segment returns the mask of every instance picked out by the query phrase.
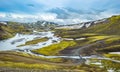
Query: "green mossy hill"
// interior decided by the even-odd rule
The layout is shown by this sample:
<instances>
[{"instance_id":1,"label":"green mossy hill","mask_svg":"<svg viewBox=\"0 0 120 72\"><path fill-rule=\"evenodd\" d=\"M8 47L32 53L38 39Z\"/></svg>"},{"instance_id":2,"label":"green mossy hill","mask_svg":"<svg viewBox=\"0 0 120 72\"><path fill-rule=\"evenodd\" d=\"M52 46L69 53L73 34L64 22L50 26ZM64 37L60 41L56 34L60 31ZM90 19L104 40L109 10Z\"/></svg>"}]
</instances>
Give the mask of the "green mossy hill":
<instances>
[{"instance_id":1,"label":"green mossy hill","mask_svg":"<svg viewBox=\"0 0 120 72\"><path fill-rule=\"evenodd\" d=\"M25 23L12 22L8 22L7 26L8 24L9 28L10 26L12 30L16 33L28 34L32 32L31 28L30 30L26 25L23 24Z\"/></svg>"},{"instance_id":2,"label":"green mossy hill","mask_svg":"<svg viewBox=\"0 0 120 72\"><path fill-rule=\"evenodd\" d=\"M115 35L120 35L120 30L119 32L120 26L120 16L113 16L109 18L106 20L108 21L102 24L97 24L99 25L92 26L86 29L80 30L80 33L97 33L102 34Z\"/></svg>"},{"instance_id":3,"label":"green mossy hill","mask_svg":"<svg viewBox=\"0 0 120 72\"><path fill-rule=\"evenodd\" d=\"M32 51L32 52L45 55L51 55L49 56L54 55L52 56L56 55L59 55L59 52L63 50L68 47L72 47L72 46L76 45L76 42L72 41L61 41L60 43L49 45L51 46L44 47L39 49L33 50Z\"/></svg>"},{"instance_id":4,"label":"green mossy hill","mask_svg":"<svg viewBox=\"0 0 120 72\"><path fill-rule=\"evenodd\" d=\"M47 59L38 57L39 56L35 56L28 54L16 52L0 52L0 68L3 67L1 68L6 68L6 70L8 66L8 70L10 68L15 68L15 70L11 72L15 72L14 71L19 68L21 69L32 69L33 72L35 68L36 69L41 70L46 70L41 72L47 72L45 71L50 72L54 72L52 71L59 72L69 72L67 71L74 72L95 72L93 71L98 72L107 72L107 71L101 68L95 67L96 66L91 66L83 64L76 64L76 65L70 62L68 63L64 63L64 60L62 59L57 58L59 59L50 59L50 61L47 57ZM23 72L28 72L30 71L25 71L23 70ZM59 62L61 63L58 63Z\"/></svg>"},{"instance_id":5,"label":"green mossy hill","mask_svg":"<svg viewBox=\"0 0 120 72\"><path fill-rule=\"evenodd\" d=\"M0 23L0 40L6 39L12 37L14 34L14 30L12 29L10 29L12 28L7 25L3 25L5 24Z\"/></svg>"},{"instance_id":6,"label":"green mossy hill","mask_svg":"<svg viewBox=\"0 0 120 72\"><path fill-rule=\"evenodd\" d=\"M87 28L82 29L84 28L80 29L70 29L72 30L59 29L57 30L56 28L56 33L55 34L62 37L69 37L78 38L83 36L81 35L86 33L91 34L103 34L107 35L105 34L110 35L120 35L120 30L119 32L120 26L120 15L117 16L113 16L105 20L107 21L100 24L97 24Z\"/></svg>"},{"instance_id":7,"label":"green mossy hill","mask_svg":"<svg viewBox=\"0 0 120 72\"><path fill-rule=\"evenodd\" d=\"M81 46L83 47L90 46L85 49L87 50L87 48L90 52L90 50L94 50L91 52L95 53L100 52L104 53L115 52L120 52L120 45L119 47L120 41L120 30L119 32L120 26L120 15L116 15L118 16L113 16L109 18L105 19L107 20L103 22L95 25L93 25L87 28L77 29L69 29L71 30L65 29L58 29L57 31L57 28L55 33L57 37L58 36L59 36L63 38L71 38L75 40L81 38L86 38L85 40L75 41L78 43L76 44L80 46L77 47L81 48L82 47L78 47ZM88 53L87 51L85 52L82 53ZM92 44L94 45L91 45Z\"/></svg>"},{"instance_id":8,"label":"green mossy hill","mask_svg":"<svg viewBox=\"0 0 120 72\"><path fill-rule=\"evenodd\" d=\"M23 25L19 23L15 22L9 22L6 24L0 23L0 40L6 39L12 37L17 33L27 34L32 32L31 31L31 30L28 29Z\"/></svg>"}]
</instances>

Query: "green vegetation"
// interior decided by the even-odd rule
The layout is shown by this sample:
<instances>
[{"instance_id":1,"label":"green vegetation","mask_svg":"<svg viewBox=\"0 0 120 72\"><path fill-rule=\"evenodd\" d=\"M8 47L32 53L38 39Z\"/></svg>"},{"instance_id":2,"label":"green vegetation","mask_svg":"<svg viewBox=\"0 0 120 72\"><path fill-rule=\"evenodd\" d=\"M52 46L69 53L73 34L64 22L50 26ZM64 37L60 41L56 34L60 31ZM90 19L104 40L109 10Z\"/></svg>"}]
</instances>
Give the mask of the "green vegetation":
<instances>
[{"instance_id":1,"label":"green vegetation","mask_svg":"<svg viewBox=\"0 0 120 72\"><path fill-rule=\"evenodd\" d=\"M17 33L27 34L31 33L31 30L30 30L23 25L19 23L15 22L8 22L8 24L7 25L0 23L0 40L7 39L12 37Z\"/></svg>"},{"instance_id":2,"label":"green vegetation","mask_svg":"<svg viewBox=\"0 0 120 72\"><path fill-rule=\"evenodd\" d=\"M51 59L46 58L33 55L28 54L26 53L16 52L10 51L12 52L8 51L10 52L6 51L8 52L0 52L0 56L1 54L0 59L1 61L5 61L18 62L31 63L31 62L38 63L38 61L37 60L49 62L60 63L67 62L67 60L60 58L49 58ZM22 59L19 59L20 58Z\"/></svg>"},{"instance_id":3,"label":"green vegetation","mask_svg":"<svg viewBox=\"0 0 120 72\"><path fill-rule=\"evenodd\" d=\"M120 26L120 16L114 16L112 17L107 19L105 22L99 23L95 25L88 28L82 29L56 29L55 32L56 36L59 36L63 38L70 38L74 39L70 41L64 40L59 43L54 44L40 49L33 50L31 51L37 54L50 55L50 56L59 55L64 55L65 51L66 52L69 54L74 55L75 52L79 52L77 53L83 55L87 55L96 54L103 55L106 57L117 60L120 60L120 55L114 54L109 54L109 52L119 52L120 50L120 30L119 32ZM31 55L22 53L12 53L12 54L8 52L9 53L0 53L0 65L3 66L12 67L29 68L48 69L48 70L55 69L67 69L69 68L75 70L73 69L83 70L83 72L91 72L89 71L96 72L107 72L105 71L101 71L101 69L96 69L90 66L82 65L69 66L64 66L62 63L72 63L71 59L70 61L60 58L56 58L48 59ZM14 23L12 23L8 26L1 26L0 31L2 35L0 35L0 38L3 38L3 36L6 38L11 37L15 34L14 30L17 29L16 31L20 33L23 33L25 29L24 30L24 25L22 26L17 25L13 28L10 27L13 27ZM113 69L117 72L120 68L120 67L119 63L106 60L99 60L106 69ZM24 44L19 46L24 46L29 45L36 44L40 42L43 42L48 40L48 38L39 38L41 39L37 39L30 41L29 41ZM79 38L86 38L83 40L75 40ZM63 65L61 67L60 63L61 64ZM36 26L39 25L38 23ZM6 37L7 36L8 34L8 37ZM3 35L2 33L3 31ZM5 36L4 35L5 33ZM12 55L9 55L10 54ZM53 62L55 63L52 63Z\"/></svg>"},{"instance_id":4,"label":"green vegetation","mask_svg":"<svg viewBox=\"0 0 120 72\"><path fill-rule=\"evenodd\" d=\"M17 46L19 47L23 46L36 44L42 42L48 41L48 38L46 37L42 38L39 38L34 40L28 41L24 44Z\"/></svg>"},{"instance_id":5,"label":"green vegetation","mask_svg":"<svg viewBox=\"0 0 120 72\"><path fill-rule=\"evenodd\" d=\"M105 53L112 52L119 52L120 50L120 45L112 45L114 46L110 46L102 49L98 49L98 51L105 52Z\"/></svg>"},{"instance_id":6,"label":"green vegetation","mask_svg":"<svg viewBox=\"0 0 120 72\"><path fill-rule=\"evenodd\" d=\"M120 60L120 54L104 54L104 56L115 60Z\"/></svg>"},{"instance_id":7,"label":"green vegetation","mask_svg":"<svg viewBox=\"0 0 120 72\"><path fill-rule=\"evenodd\" d=\"M120 39L120 36L114 36L116 35L112 36L110 36L112 37L105 40L105 41L107 44L118 43L119 43Z\"/></svg>"},{"instance_id":8,"label":"green vegetation","mask_svg":"<svg viewBox=\"0 0 120 72\"><path fill-rule=\"evenodd\" d=\"M75 42L70 44L75 44L71 46L70 46L67 44L71 42L71 41L65 41L68 42L64 44L66 45L61 45L65 42L63 41L57 44L50 45L50 46L35 50L32 51L35 53L37 53L45 55L60 55L60 54L64 55L63 52L64 54L66 50L67 52L67 54L73 55L74 53L71 54L70 50L71 51L78 48L84 47L84 49L80 51L81 55L85 55L96 54L109 52L113 51L111 52L116 51L114 52L119 51L120 51L119 48L120 47L114 47L114 45L119 45L119 43L120 37L117 35L112 35L98 34L84 33L86 34L81 34L81 36L87 38L83 40L73 40L72 42ZM74 34L74 36L76 35L78 34ZM72 38L74 39L74 37ZM62 54L61 52L62 50Z\"/></svg>"},{"instance_id":9,"label":"green vegetation","mask_svg":"<svg viewBox=\"0 0 120 72\"><path fill-rule=\"evenodd\" d=\"M111 35L120 35L120 30L119 32L120 26L120 16L114 16L112 17L107 19L105 22L97 24L97 25L89 27L90 28L80 29L66 30L62 30L58 29L58 31L56 28L56 34L62 37L67 37L65 36L74 37L72 36L76 37L81 36L83 34L87 34L85 33L89 34L93 33L91 34L96 34L100 35L98 34L102 35L100 34Z\"/></svg>"},{"instance_id":10,"label":"green vegetation","mask_svg":"<svg viewBox=\"0 0 120 72\"><path fill-rule=\"evenodd\" d=\"M94 42L107 39L108 38L110 38L110 36L90 36L92 37L88 37L89 41L90 42Z\"/></svg>"},{"instance_id":11,"label":"green vegetation","mask_svg":"<svg viewBox=\"0 0 120 72\"><path fill-rule=\"evenodd\" d=\"M48 60L50 59L43 58L36 56L25 53L15 52L0 52L0 68L2 66L3 67L7 67L22 68L27 68L32 69L36 68L34 69L38 68L36 69L43 68L41 69L47 68L45 69L52 68L52 69L56 67L53 65L49 65L51 66L47 65L47 63L52 62L62 62L64 61L60 58L55 59L55 58Z\"/></svg>"},{"instance_id":12,"label":"green vegetation","mask_svg":"<svg viewBox=\"0 0 120 72\"><path fill-rule=\"evenodd\" d=\"M120 50L120 45L119 47L120 41L120 30L119 32L120 26L120 15L116 16L113 16L109 18L108 18L103 22L97 23L97 24L87 28L81 29L73 29L67 30L69 29L60 29L62 30L58 29L58 31L56 28L55 32L56 31L55 33L56 35L61 37L64 38L73 38L74 40L80 38L87 38L84 40L74 41L78 44L75 45L77 45L76 47L79 48L83 47L84 48L82 54L84 54L88 53L88 50L95 53L99 54L100 53L116 52L119 52ZM72 47L74 48L74 47L76 46ZM85 50L87 51L84 51Z\"/></svg>"},{"instance_id":13,"label":"green vegetation","mask_svg":"<svg viewBox=\"0 0 120 72\"><path fill-rule=\"evenodd\" d=\"M9 27L6 25L4 25L0 23L0 40L6 39L12 37L14 35L14 31Z\"/></svg>"},{"instance_id":14,"label":"green vegetation","mask_svg":"<svg viewBox=\"0 0 120 72\"><path fill-rule=\"evenodd\" d=\"M96 32L99 33L112 35L120 35L120 32L118 31L120 27L120 16L113 16L110 18L108 18L108 22L107 23L100 26L95 26L97 27L101 27L99 28L98 29L99 29L101 30ZM102 29L102 27L103 27L103 28ZM91 30L92 30L92 29L91 28ZM97 29L97 28L96 28L96 29Z\"/></svg>"},{"instance_id":15,"label":"green vegetation","mask_svg":"<svg viewBox=\"0 0 120 72\"><path fill-rule=\"evenodd\" d=\"M113 70L115 72L119 72L120 68L120 63L111 61L109 60L104 60L94 59L90 59L92 60L88 60L91 61L88 63L92 66L102 67L103 68L107 70ZM114 58L113 57L112 55L112 59L117 59L120 57L118 55L118 57L114 55ZM110 54L110 56L111 56L111 55ZM96 65L96 63L97 63L97 64Z\"/></svg>"},{"instance_id":16,"label":"green vegetation","mask_svg":"<svg viewBox=\"0 0 120 72\"><path fill-rule=\"evenodd\" d=\"M7 21L7 24L0 23L0 40L7 39L14 36L16 33L27 34L29 34L33 32L33 30L39 31L43 31L54 30L54 29L57 25L57 24L52 22L48 22L44 21L46 22L42 21L39 21L35 23L22 23L9 21L8 23ZM42 24L45 23L44 25Z\"/></svg>"},{"instance_id":17,"label":"green vegetation","mask_svg":"<svg viewBox=\"0 0 120 72\"><path fill-rule=\"evenodd\" d=\"M106 22L105 22L101 24L95 25L97 26L92 26L88 28L81 30L79 30L79 33L95 33L102 34L115 35L120 35L120 32L118 31L120 27L120 16L114 16L112 17L107 19Z\"/></svg>"},{"instance_id":18,"label":"green vegetation","mask_svg":"<svg viewBox=\"0 0 120 72\"><path fill-rule=\"evenodd\" d=\"M120 70L120 63L118 62L115 62L110 60L106 60L102 59L103 60L99 59L91 59L90 58L89 63L91 66L96 66L105 68L107 70L114 70L114 72L119 72ZM120 54L106 54L102 55L104 56L111 59L116 60L120 61L118 60L120 60Z\"/></svg>"},{"instance_id":19,"label":"green vegetation","mask_svg":"<svg viewBox=\"0 0 120 72\"><path fill-rule=\"evenodd\" d=\"M50 59L47 59L36 56L24 53L16 52L0 52L0 67L7 67L5 68L9 67L12 68L16 68L31 69L36 69L49 70L47 71L52 70L57 70L57 71L62 69L64 71L70 71L68 70L73 71L88 72L92 71L92 72L96 71L97 72L106 72L106 70L98 68L98 67L86 65L84 64L76 64L76 65L71 63L71 62L68 63L64 62L64 59L53 59L49 61L48 60ZM60 64L58 61L57 63L57 60L61 60ZM70 63L71 65L68 64Z\"/></svg>"},{"instance_id":20,"label":"green vegetation","mask_svg":"<svg viewBox=\"0 0 120 72\"><path fill-rule=\"evenodd\" d=\"M88 49L90 51L93 53L97 53L98 55L100 51L102 53L115 52L119 52L120 50L120 44L119 46L120 42L120 38L119 35L99 35L101 34L97 35L99 34L89 35L87 33L87 37L86 38L86 33L85 35L86 39L82 40L77 40L79 41L75 40L76 44L76 45L72 47L74 48L79 47L77 48L84 47L86 46L85 50L87 51L83 52L82 53L82 54L86 54L86 52L89 56L89 53L91 54L89 51L88 53ZM85 34L81 35L84 37L83 35Z\"/></svg>"},{"instance_id":21,"label":"green vegetation","mask_svg":"<svg viewBox=\"0 0 120 72\"><path fill-rule=\"evenodd\" d=\"M47 69L48 70L54 69L58 68L54 65L40 64L36 64L38 63L34 64L20 63L10 62L6 61L4 64L4 62L0 62L0 66L7 67L19 68L23 68L36 69Z\"/></svg>"},{"instance_id":22,"label":"green vegetation","mask_svg":"<svg viewBox=\"0 0 120 72\"><path fill-rule=\"evenodd\" d=\"M102 60L101 62L104 67L104 68L108 69L112 69L116 72L119 72L120 70L120 63L114 62L107 60Z\"/></svg>"},{"instance_id":23,"label":"green vegetation","mask_svg":"<svg viewBox=\"0 0 120 72\"><path fill-rule=\"evenodd\" d=\"M50 64L33 64L19 63L11 62L7 62L3 63L5 62L0 62L0 67L1 65L5 67L19 68L30 69L34 69L47 70L45 71L49 70L47 71L52 70L56 70L57 71L61 70L65 72L71 71L75 72L73 71L78 72L95 72L93 71L98 72L107 72L107 71L103 69L99 69L98 67L91 66L83 65L69 66L65 66Z\"/></svg>"},{"instance_id":24,"label":"green vegetation","mask_svg":"<svg viewBox=\"0 0 120 72\"><path fill-rule=\"evenodd\" d=\"M17 33L28 34L32 33L32 29L30 29L23 24L25 23L13 22L8 22L8 24L7 25L15 32L13 33Z\"/></svg>"},{"instance_id":25,"label":"green vegetation","mask_svg":"<svg viewBox=\"0 0 120 72\"><path fill-rule=\"evenodd\" d=\"M60 51L65 49L65 48L74 46L76 43L73 41L61 41L61 42L57 44L53 44L49 46L41 48L41 49L32 50L32 52L41 54L46 55L59 55L59 53Z\"/></svg>"}]
</instances>

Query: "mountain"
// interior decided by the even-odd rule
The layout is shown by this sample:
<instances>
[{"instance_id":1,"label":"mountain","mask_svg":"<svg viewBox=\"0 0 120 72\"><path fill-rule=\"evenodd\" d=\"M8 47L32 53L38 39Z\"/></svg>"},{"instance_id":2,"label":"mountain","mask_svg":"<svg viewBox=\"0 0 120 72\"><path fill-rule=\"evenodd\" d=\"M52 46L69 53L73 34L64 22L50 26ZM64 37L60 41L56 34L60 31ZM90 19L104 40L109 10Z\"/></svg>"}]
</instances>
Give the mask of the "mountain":
<instances>
[{"instance_id":1,"label":"mountain","mask_svg":"<svg viewBox=\"0 0 120 72\"><path fill-rule=\"evenodd\" d=\"M30 32L32 31L23 24L18 22L14 22L7 21L3 22L0 22L0 40L6 39L12 37L17 33L24 33L22 34L32 33Z\"/></svg>"},{"instance_id":2,"label":"mountain","mask_svg":"<svg viewBox=\"0 0 120 72\"><path fill-rule=\"evenodd\" d=\"M71 29L80 29L79 32L82 33L97 33L108 34L112 34L110 33L115 34L120 34L120 32L118 31L120 27L120 16L118 15L114 16L112 16L112 17L99 20L94 21L86 22L75 24L65 25L61 25L55 28L58 29L66 29L64 28Z\"/></svg>"},{"instance_id":3,"label":"mountain","mask_svg":"<svg viewBox=\"0 0 120 72\"><path fill-rule=\"evenodd\" d=\"M120 52L120 30L119 32L120 26L120 15L115 15L117 16L112 16L112 17L97 21L93 21L93 23L88 22L84 23L84 25L80 28L74 28L70 29L68 26L68 28L60 29L62 28L56 29L55 35L56 34L58 36L62 37L64 39L72 39L79 45L77 45L71 49L75 48L77 52L77 49L81 51L78 53L81 53L83 55L97 54L103 53L106 54L104 53L116 52ZM70 51L69 47L68 50L66 47L66 49L61 52L64 53L67 51L70 52ZM90 23L90 26L86 27L83 26L87 26L85 25L87 24ZM83 38L85 39L82 40L78 40L82 38ZM80 26L79 24L76 26Z\"/></svg>"},{"instance_id":4,"label":"mountain","mask_svg":"<svg viewBox=\"0 0 120 72\"><path fill-rule=\"evenodd\" d=\"M76 34L80 33L78 34L91 33L103 34L110 35L120 35L120 30L119 32L120 26L120 15L115 15L117 16L112 16L112 17L100 20L87 22L76 24L68 25L64 25L56 27L56 29L61 29L59 30L64 29L66 29L64 30L68 29L66 33L71 35L72 34ZM62 34L62 33L59 35L63 36L66 34Z\"/></svg>"},{"instance_id":5,"label":"mountain","mask_svg":"<svg viewBox=\"0 0 120 72\"><path fill-rule=\"evenodd\" d=\"M42 25L41 26L54 25L59 25L57 23L46 21L38 21L34 24Z\"/></svg>"},{"instance_id":6,"label":"mountain","mask_svg":"<svg viewBox=\"0 0 120 72\"><path fill-rule=\"evenodd\" d=\"M24 23L22 24L28 28L39 31L49 30L54 29L57 25L58 27L58 24L53 22L45 21L39 21L35 22L29 23Z\"/></svg>"},{"instance_id":7,"label":"mountain","mask_svg":"<svg viewBox=\"0 0 120 72\"><path fill-rule=\"evenodd\" d=\"M109 18L108 17L105 21L98 23L94 26L92 26L82 30L80 30L80 33L96 33L105 34L116 35L120 35L119 28L120 30L120 15L116 15L118 16L113 16Z\"/></svg>"},{"instance_id":8,"label":"mountain","mask_svg":"<svg viewBox=\"0 0 120 72\"><path fill-rule=\"evenodd\" d=\"M84 22L75 24L64 25L60 25L57 27L55 28L58 29L63 29L61 28L65 29L64 28L72 29L76 29L87 28L91 26L96 25L98 24L107 22L107 19L106 18L104 19L93 21Z\"/></svg>"}]
</instances>

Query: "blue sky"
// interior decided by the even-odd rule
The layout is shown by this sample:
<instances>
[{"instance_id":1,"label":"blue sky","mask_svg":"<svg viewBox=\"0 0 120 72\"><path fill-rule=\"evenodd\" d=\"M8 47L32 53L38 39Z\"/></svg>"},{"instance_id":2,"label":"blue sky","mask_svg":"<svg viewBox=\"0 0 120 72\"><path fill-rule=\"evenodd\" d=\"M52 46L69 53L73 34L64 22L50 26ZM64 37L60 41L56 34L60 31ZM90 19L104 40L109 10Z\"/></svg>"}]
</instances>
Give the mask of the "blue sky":
<instances>
[{"instance_id":1,"label":"blue sky","mask_svg":"<svg viewBox=\"0 0 120 72\"><path fill-rule=\"evenodd\" d=\"M71 18L73 20L83 21L92 20L108 17L112 15L120 14L120 0L0 0L0 17L3 17L1 18L0 19L0 20L4 20L8 18L5 18L6 16L8 17L8 15L12 15L11 17L28 17L32 19L32 18L36 18L37 19L38 17L36 16L39 16L39 18L38 20L43 19L43 20L46 19L46 20L53 19L50 21L54 21L52 20L57 19L59 21L64 21L69 22L69 19L71 22ZM48 16L50 17L47 17ZM27 18L26 19L27 21Z\"/></svg>"}]
</instances>

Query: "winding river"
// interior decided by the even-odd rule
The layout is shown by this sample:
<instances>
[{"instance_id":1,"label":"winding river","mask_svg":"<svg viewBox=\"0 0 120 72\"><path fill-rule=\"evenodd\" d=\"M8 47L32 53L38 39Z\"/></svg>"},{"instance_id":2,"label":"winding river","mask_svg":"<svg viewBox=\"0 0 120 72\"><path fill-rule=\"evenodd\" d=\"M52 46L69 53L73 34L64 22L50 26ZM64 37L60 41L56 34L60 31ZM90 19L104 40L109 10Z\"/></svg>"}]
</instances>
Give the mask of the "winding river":
<instances>
[{"instance_id":1,"label":"winding river","mask_svg":"<svg viewBox=\"0 0 120 72\"><path fill-rule=\"evenodd\" d=\"M0 51L13 50L19 50L17 49L22 50L27 50L25 49L31 50L40 48L53 44L53 41L60 42L60 38L59 38L55 36L54 36L53 32L47 31L49 32L38 32L34 31L34 33L28 35L18 34L20 33L17 34L12 38L6 40L0 41ZM37 38L44 38L45 37L49 38L49 40L45 42L42 42L37 44L24 46L20 47L16 47L22 44L25 44L25 42L33 40Z\"/></svg>"},{"instance_id":2,"label":"winding river","mask_svg":"<svg viewBox=\"0 0 120 72\"><path fill-rule=\"evenodd\" d=\"M11 50L14 51L18 51L27 53L35 55L40 56L47 58L57 58L61 57L64 58L73 58L78 59L81 57L77 56L47 56L36 54L31 52L31 50L42 48L46 46L52 45L54 42L52 41L55 41L55 43L59 43L61 40L61 38L54 36L54 33L49 31L47 32L41 32L33 31L33 33L28 35L21 34L17 34L12 38L8 38L10 39L0 41L0 51L7 51ZM49 38L49 40L45 42L41 42L37 44L24 46L18 47L19 45L24 44L25 44L25 42L33 40L37 38L44 38L45 37ZM90 55L89 57L87 56L82 58L90 58Z\"/></svg>"}]
</instances>

